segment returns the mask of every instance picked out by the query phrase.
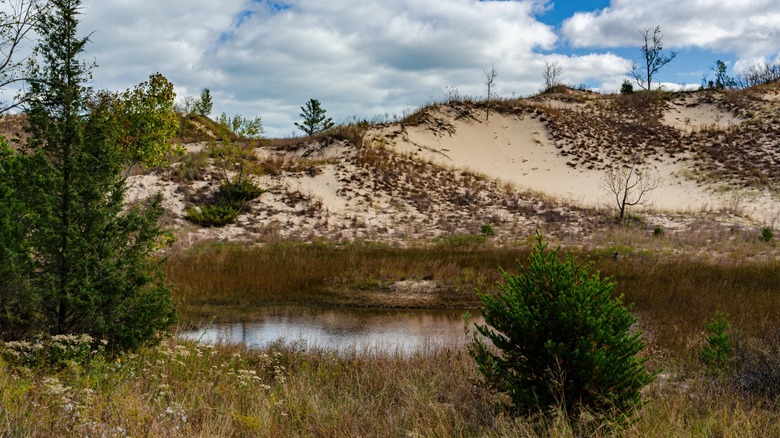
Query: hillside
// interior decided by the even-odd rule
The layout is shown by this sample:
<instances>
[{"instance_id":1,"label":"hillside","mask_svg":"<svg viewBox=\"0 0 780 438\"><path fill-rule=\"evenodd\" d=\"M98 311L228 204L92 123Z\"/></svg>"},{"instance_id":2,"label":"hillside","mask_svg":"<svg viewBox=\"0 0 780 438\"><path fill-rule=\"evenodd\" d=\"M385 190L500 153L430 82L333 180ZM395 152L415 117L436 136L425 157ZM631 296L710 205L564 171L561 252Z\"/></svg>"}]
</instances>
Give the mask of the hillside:
<instances>
[{"instance_id":1,"label":"hillside","mask_svg":"<svg viewBox=\"0 0 780 438\"><path fill-rule=\"evenodd\" d=\"M587 241L612 224L612 204L600 184L606 170L637 162L660 181L649 205L631 211L639 216L638 226L651 231L660 226L664 231L742 229L753 233L757 227L774 224L780 214L776 200L780 182L775 176L779 167L780 89L777 83L746 90L669 93L656 92L627 95L602 95L560 87L532 98L492 101L488 120L485 102L457 101L422 107L398 123L343 125L315 138L263 141L254 153L263 170L256 183L268 190L230 225L223 228L200 228L186 221L185 207L209 200L223 178L203 150L207 137L191 137L187 154L169 169L160 169L130 178L128 195L132 201L161 190L165 193L168 223L176 228L183 246L204 240L264 242L286 239L312 241L317 239L407 241L453 234L478 234L482 225L491 224L498 238L510 241L525 238L537 228L555 236ZM203 168L182 178L183 168Z\"/></svg>"}]
</instances>

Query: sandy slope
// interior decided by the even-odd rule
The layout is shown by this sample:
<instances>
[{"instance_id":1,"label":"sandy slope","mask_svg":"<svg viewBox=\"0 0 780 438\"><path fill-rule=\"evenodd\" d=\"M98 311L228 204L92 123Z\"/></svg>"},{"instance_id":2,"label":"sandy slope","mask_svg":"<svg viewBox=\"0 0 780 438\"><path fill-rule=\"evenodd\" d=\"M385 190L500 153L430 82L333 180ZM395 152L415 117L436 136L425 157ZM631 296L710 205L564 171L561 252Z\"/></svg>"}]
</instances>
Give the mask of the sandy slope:
<instances>
[{"instance_id":1,"label":"sandy slope","mask_svg":"<svg viewBox=\"0 0 780 438\"><path fill-rule=\"evenodd\" d=\"M450 123L446 132L430 129L428 125L408 127L402 135L393 135L395 128L385 128L383 135L395 150L444 165L467 169L516 184L522 188L540 192L566 203L588 207L611 206L611 197L602 187L603 170L569 166L545 126L534 113L518 114L492 114L487 121L482 117L455 121L452 112L444 109L434 115L442 123ZM649 161L650 172L660 180L658 188L652 192L650 208L678 212L728 208L734 201L734 193L718 193L716 187L699 184L684 176L697 171L691 162L684 162L664 155ZM693 130L703 126L727 127L739 122L737 118L713 105L699 105L688 108L682 103L673 105L664 118L682 130ZM753 214L762 218L773 215L771 199L763 194L755 194L751 197L757 201L745 206Z\"/></svg>"},{"instance_id":2,"label":"sandy slope","mask_svg":"<svg viewBox=\"0 0 780 438\"><path fill-rule=\"evenodd\" d=\"M779 223L776 177L778 138L774 133L775 100L760 96L737 108L727 105L724 95L684 94L644 107L644 101L622 101L613 96L519 100L492 112L487 121L483 105L466 102L424 108L416 122L369 127L360 146L338 137L272 143L256 150L261 164L275 160L279 169L257 178L257 183L268 190L232 225L216 229L198 228L185 220L185 208L207 202L220 184L220 174L212 166L196 181L174 182L165 171L131 177L127 196L130 203L162 190L169 224L177 227L183 246L203 239L260 242L282 239L313 240L320 238L406 241L446 235L478 233L483 224L492 224L498 236L527 236L539 228L571 236L587 236L609 223L608 210L615 205L600 184L607 168L620 166L642 153L643 166L661 181L652 194L653 205L643 207L643 227L661 226L667 231L703 226L749 229ZM203 144L187 145L188 153L198 153ZM770 183L763 186L751 183L758 177Z\"/></svg>"}]
</instances>

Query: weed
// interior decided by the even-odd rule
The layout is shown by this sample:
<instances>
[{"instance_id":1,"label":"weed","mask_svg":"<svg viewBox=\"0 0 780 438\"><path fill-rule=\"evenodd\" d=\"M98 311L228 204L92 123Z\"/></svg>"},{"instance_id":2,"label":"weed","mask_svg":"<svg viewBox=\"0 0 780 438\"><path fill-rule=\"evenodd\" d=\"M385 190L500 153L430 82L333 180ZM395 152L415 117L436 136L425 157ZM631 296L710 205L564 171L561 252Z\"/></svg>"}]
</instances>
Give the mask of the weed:
<instances>
[{"instance_id":1,"label":"weed","mask_svg":"<svg viewBox=\"0 0 780 438\"><path fill-rule=\"evenodd\" d=\"M772 240L772 239L774 235L772 228L768 226L766 226L762 228L760 237L759 238L761 241L767 243Z\"/></svg>"}]
</instances>

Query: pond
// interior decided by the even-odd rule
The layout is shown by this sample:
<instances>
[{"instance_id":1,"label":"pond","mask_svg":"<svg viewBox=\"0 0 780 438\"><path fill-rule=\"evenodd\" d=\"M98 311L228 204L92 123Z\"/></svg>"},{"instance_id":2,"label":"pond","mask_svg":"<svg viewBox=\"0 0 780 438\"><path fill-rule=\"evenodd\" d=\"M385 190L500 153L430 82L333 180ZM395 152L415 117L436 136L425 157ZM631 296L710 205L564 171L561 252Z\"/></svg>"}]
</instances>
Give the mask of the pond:
<instances>
[{"instance_id":1,"label":"pond","mask_svg":"<svg viewBox=\"0 0 780 438\"><path fill-rule=\"evenodd\" d=\"M359 353L382 352L400 352L406 354L441 347L463 347L467 341L464 331L464 310L397 309L357 309L297 307L271 307L259 309L243 321L213 324L203 328L180 333L180 338L211 344L243 344L250 348L263 348L277 342L290 345L338 350L342 352L354 350ZM473 311L468 324L473 331L473 322L483 323L483 319Z\"/></svg>"}]
</instances>

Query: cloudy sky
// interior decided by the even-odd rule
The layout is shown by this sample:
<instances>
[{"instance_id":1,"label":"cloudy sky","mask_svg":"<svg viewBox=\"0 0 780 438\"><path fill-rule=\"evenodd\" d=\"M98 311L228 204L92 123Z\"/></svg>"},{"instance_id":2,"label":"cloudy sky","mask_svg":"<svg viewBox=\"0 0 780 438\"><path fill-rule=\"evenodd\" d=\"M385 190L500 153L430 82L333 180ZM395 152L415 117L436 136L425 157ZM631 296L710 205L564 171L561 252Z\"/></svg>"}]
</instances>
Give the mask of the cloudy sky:
<instances>
[{"instance_id":1,"label":"cloudy sky","mask_svg":"<svg viewBox=\"0 0 780 438\"><path fill-rule=\"evenodd\" d=\"M539 91L543 83L542 71L545 61L557 61L563 68L564 82L605 91L616 91L626 76L626 68L639 55L640 30L661 25L665 49L680 51L676 60L661 71L657 78L669 86L698 84L717 58L727 62L731 74L759 61L777 62L780 51L780 0L577 0L561 1L527 0L505 1L444 0L83 0L82 34L93 32L86 56L99 64L94 74L94 87L118 90L129 88L159 71L174 83L179 96L197 96L204 87L210 89L214 99L214 114L261 116L269 137L285 137L297 134L293 122L298 121L299 108L310 98L319 99L336 122L403 113L429 101L443 99L447 87L467 96L484 96L485 69L497 67L496 89L500 96L527 96Z\"/></svg>"}]
</instances>

